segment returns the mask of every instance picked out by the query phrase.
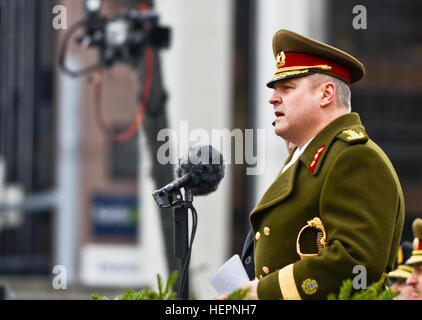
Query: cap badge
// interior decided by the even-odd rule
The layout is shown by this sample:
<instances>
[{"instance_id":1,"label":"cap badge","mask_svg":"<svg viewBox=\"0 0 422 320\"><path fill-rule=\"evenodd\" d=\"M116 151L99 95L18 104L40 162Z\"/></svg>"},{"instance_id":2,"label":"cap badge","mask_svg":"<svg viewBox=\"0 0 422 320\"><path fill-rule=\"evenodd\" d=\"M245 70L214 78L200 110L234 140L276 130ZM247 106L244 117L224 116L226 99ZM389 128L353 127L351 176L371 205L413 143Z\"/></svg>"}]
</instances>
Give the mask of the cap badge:
<instances>
[{"instance_id":1,"label":"cap badge","mask_svg":"<svg viewBox=\"0 0 422 320\"><path fill-rule=\"evenodd\" d=\"M277 64L277 68L280 68L284 66L285 65L286 57L284 53L284 51L282 51L277 55L276 60Z\"/></svg>"},{"instance_id":2,"label":"cap badge","mask_svg":"<svg viewBox=\"0 0 422 320\"><path fill-rule=\"evenodd\" d=\"M420 238L415 237L412 243L413 249L416 250L422 250L422 242L418 239Z\"/></svg>"}]
</instances>

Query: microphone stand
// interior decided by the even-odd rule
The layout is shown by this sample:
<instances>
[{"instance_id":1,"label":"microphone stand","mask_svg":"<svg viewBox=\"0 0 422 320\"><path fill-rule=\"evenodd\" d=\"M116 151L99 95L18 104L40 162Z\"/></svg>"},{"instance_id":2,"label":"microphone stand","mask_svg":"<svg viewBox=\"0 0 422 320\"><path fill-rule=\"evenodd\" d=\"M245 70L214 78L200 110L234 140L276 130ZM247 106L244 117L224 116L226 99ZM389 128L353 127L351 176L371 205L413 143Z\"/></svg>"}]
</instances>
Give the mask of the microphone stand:
<instances>
[{"instance_id":1,"label":"microphone stand","mask_svg":"<svg viewBox=\"0 0 422 320\"><path fill-rule=\"evenodd\" d=\"M173 251L175 260L178 260L179 271L178 284L179 287L178 298L183 299L189 299L189 267L192 248L196 232L198 219L196 210L193 205L193 193L191 189L187 187L183 187L185 191L185 197L183 198L181 191L181 187L175 182L153 192L153 197L160 208L168 208L173 207ZM189 208L192 214L192 222L191 235L189 240L188 212Z\"/></svg>"},{"instance_id":2,"label":"microphone stand","mask_svg":"<svg viewBox=\"0 0 422 320\"><path fill-rule=\"evenodd\" d=\"M194 232L191 237L191 243L189 246L188 217L188 209L192 209L196 216L192 203L193 201L193 192L189 189L185 189L185 199L178 205L173 208L174 230L174 255L180 261L179 276L182 276L179 289L178 297L185 300L189 298L189 269L191 250L194 234ZM194 219L195 228L196 230L196 217Z\"/></svg>"}]
</instances>

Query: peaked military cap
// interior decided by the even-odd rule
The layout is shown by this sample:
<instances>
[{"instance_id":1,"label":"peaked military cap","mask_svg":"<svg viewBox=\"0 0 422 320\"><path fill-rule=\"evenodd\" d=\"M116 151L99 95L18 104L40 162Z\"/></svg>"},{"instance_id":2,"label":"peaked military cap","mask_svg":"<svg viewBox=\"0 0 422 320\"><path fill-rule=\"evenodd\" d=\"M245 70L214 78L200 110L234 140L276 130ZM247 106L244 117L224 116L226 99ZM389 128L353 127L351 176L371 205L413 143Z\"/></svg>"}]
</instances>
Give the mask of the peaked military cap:
<instances>
[{"instance_id":1,"label":"peaked military cap","mask_svg":"<svg viewBox=\"0 0 422 320\"><path fill-rule=\"evenodd\" d=\"M388 277L393 280L399 278L403 279L407 279L411 273L412 273L413 269L411 266L403 264L411 257L413 248L411 243L407 241L404 242L403 242L399 248L397 256L396 265L395 269L392 271L388 273Z\"/></svg>"},{"instance_id":2,"label":"peaked military cap","mask_svg":"<svg viewBox=\"0 0 422 320\"><path fill-rule=\"evenodd\" d=\"M406 262L407 265L413 265L417 263L422 263L422 219L420 218L416 218L418 219L415 219L412 225L413 233L414 236L413 247L412 255Z\"/></svg>"},{"instance_id":3,"label":"peaked military cap","mask_svg":"<svg viewBox=\"0 0 422 320\"><path fill-rule=\"evenodd\" d=\"M313 74L316 72L323 73L336 77L344 81L349 85L360 80L365 75L365 68L361 62L349 54L332 46L323 43L303 36L291 31L282 29L275 33L272 44L277 67L273 78L267 84L268 88L273 88L275 82L281 80Z\"/></svg>"}]
</instances>

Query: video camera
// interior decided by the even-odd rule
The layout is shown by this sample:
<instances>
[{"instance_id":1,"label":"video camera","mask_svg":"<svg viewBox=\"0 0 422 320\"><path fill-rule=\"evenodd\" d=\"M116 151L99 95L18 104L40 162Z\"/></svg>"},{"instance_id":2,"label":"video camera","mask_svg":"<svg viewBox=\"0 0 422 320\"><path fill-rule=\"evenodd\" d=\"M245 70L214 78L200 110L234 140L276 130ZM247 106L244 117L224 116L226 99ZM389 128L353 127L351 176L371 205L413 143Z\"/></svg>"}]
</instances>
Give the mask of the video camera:
<instances>
[{"instance_id":1,"label":"video camera","mask_svg":"<svg viewBox=\"0 0 422 320\"><path fill-rule=\"evenodd\" d=\"M126 63L136 67L140 62L143 52L146 47L150 47L157 49L168 48L170 44L170 28L159 26L159 15L154 11L149 9L140 11L135 9L120 13L115 17L111 19L100 15L101 0L85 0L85 12L86 18L72 26L66 35L61 50L59 59L60 65L63 71L73 76L80 76L91 72L97 69L110 67L117 62ZM66 65L66 54L70 40L75 33L79 28L84 28L84 33L76 38L76 43L86 49L91 48L98 48L99 58L97 63L77 71L69 69Z\"/></svg>"}]
</instances>

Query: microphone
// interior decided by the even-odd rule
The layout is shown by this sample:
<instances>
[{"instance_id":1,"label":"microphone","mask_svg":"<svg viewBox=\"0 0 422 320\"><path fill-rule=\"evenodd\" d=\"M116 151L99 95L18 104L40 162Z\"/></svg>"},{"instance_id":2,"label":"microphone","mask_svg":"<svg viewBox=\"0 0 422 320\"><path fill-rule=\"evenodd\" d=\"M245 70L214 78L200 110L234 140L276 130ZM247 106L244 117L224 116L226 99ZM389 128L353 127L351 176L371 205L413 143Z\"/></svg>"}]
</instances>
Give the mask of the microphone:
<instances>
[{"instance_id":1,"label":"microphone","mask_svg":"<svg viewBox=\"0 0 422 320\"><path fill-rule=\"evenodd\" d=\"M210 145L198 145L190 148L186 154L179 159L179 165L176 170L176 175L181 179L188 175L190 178L186 184L193 194L201 196L209 194L216 190L225 173L225 166L222 154L215 149Z\"/></svg>"},{"instance_id":2,"label":"microphone","mask_svg":"<svg viewBox=\"0 0 422 320\"><path fill-rule=\"evenodd\" d=\"M190 190L193 195L203 196L211 193L217 189L219 184L224 176L225 172L225 166L222 154L210 145L197 145L190 148L186 154L179 158L179 164L175 171L177 179L158 190L154 191L153 195L157 203L161 207L167 207L176 204L181 200L180 189L183 187Z\"/></svg>"}]
</instances>

